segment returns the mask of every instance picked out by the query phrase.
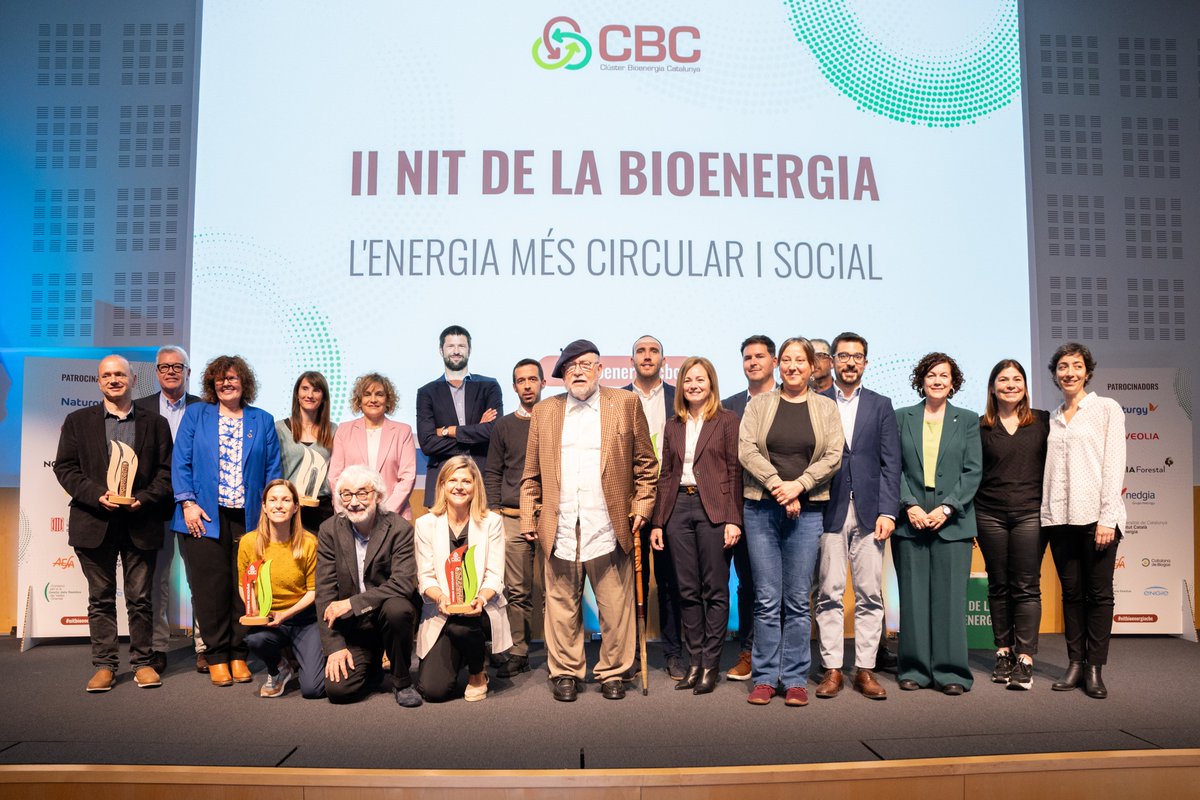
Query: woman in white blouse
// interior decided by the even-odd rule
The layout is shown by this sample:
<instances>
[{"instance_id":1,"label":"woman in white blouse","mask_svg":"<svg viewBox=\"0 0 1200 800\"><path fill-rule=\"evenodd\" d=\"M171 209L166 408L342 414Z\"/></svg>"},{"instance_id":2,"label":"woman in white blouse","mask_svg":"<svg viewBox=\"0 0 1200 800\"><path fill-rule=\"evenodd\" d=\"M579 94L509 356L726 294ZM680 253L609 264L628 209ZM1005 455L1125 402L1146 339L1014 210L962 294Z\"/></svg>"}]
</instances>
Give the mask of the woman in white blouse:
<instances>
[{"instance_id":1,"label":"woman in white blouse","mask_svg":"<svg viewBox=\"0 0 1200 800\"><path fill-rule=\"evenodd\" d=\"M1125 432L1123 411L1116 401L1085 391L1097 365L1087 346L1071 342L1057 348L1048 366L1064 399L1051 415L1040 518L1049 542L1062 590L1065 635L1070 663L1066 674L1051 686L1054 691L1069 691L1083 685L1088 696L1099 699L1108 697L1101 670L1107 659L1114 604L1113 579L1117 546L1127 517L1120 491L1125 472Z\"/></svg>"}]
</instances>

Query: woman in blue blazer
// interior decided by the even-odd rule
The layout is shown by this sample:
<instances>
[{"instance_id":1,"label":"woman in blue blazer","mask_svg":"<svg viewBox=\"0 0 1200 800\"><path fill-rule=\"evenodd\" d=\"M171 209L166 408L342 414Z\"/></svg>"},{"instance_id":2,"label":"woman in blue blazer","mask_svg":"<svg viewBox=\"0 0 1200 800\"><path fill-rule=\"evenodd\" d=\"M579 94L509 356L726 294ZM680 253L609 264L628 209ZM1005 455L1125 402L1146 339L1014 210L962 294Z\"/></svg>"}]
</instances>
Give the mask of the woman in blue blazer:
<instances>
[{"instance_id":1,"label":"woman in blue blazer","mask_svg":"<svg viewBox=\"0 0 1200 800\"><path fill-rule=\"evenodd\" d=\"M978 415L947 402L963 385L963 373L951 356L935 352L922 357L912 372L912 384L924 402L896 411L902 454L901 513L894 535L893 554L897 573L900 605L898 684L902 691L936 687L948 695L960 695L971 688L973 680L968 664L966 628L966 592L976 528L973 500L982 475L982 453Z\"/></svg>"},{"instance_id":2,"label":"woman in blue blazer","mask_svg":"<svg viewBox=\"0 0 1200 800\"><path fill-rule=\"evenodd\" d=\"M205 639L210 678L217 687L253 680L246 662L245 628L237 621L243 611L236 572L239 539L258 523L265 484L281 477L280 448L272 415L251 405L256 395L256 379L249 365L240 356L219 356L207 364L202 380L204 402L188 406L177 433L172 462L172 482L176 507L171 529L185 535L183 548L196 619Z\"/></svg>"}]
</instances>

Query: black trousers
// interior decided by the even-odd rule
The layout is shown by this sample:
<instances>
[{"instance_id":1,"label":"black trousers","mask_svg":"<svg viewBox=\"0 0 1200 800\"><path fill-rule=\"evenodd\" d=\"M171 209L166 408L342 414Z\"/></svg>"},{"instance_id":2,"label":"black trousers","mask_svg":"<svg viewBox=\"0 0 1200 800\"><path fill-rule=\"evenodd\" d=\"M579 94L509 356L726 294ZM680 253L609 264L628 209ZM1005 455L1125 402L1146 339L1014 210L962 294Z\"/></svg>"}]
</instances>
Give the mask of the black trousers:
<instances>
[{"instance_id":1,"label":"black trousers","mask_svg":"<svg viewBox=\"0 0 1200 800\"><path fill-rule=\"evenodd\" d=\"M1118 528L1114 542L1102 550L1096 550L1094 539L1097 522L1086 525L1047 526L1045 530L1061 585L1064 619L1064 633L1070 660L1100 666L1106 664L1113 621L1114 599L1113 581L1117 547L1121 534Z\"/></svg>"},{"instance_id":2,"label":"black trousers","mask_svg":"<svg viewBox=\"0 0 1200 800\"><path fill-rule=\"evenodd\" d=\"M203 634L208 664L226 664L231 660L245 660L249 651L244 641L247 630L238 620L246 611L241 599L237 571L238 542L245 533L244 509L220 507L218 517L218 538L182 536L189 585L192 592L193 611Z\"/></svg>"},{"instance_id":3,"label":"black trousers","mask_svg":"<svg viewBox=\"0 0 1200 800\"><path fill-rule=\"evenodd\" d=\"M336 630L342 634L355 665L347 677L336 682L327 680L325 684L326 694L331 703L339 704L355 702L367 694L370 676L380 674L383 652L387 653L391 662L393 689L402 689L411 686L410 665L414 639L414 625L417 617L418 597L414 596L389 598L373 611L357 617L335 621Z\"/></svg>"},{"instance_id":4,"label":"black trousers","mask_svg":"<svg viewBox=\"0 0 1200 800\"><path fill-rule=\"evenodd\" d=\"M158 550L141 550L135 546L126 531L112 524L103 542L96 548L74 548L88 586L88 619L94 667L116 671L118 667L118 631L116 611L116 568L119 555L123 573L123 590L129 627L131 666L135 669L150 664L152 654L153 616L151 586Z\"/></svg>"},{"instance_id":5,"label":"black trousers","mask_svg":"<svg viewBox=\"0 0 1200 800\"><path fill-rule=\"evenodd\" d=\"M742 652L751 652L753 644L755 586L750 561L747 538L743 533L733 547L725 551L727 565L731 560L738 579L737 595L736 599L739 618L738 638Z\"/></svg>"},{"instance_id":6,"label":"black trousers","mask_svg":"<svg viewBox=\"0 0 1200 800\"><path fill-rule=\"evenodd\" d=\"M486 657L486 642L491 636L490 620L486 611L477 616L450 615L436 642L420 663L418 688L424 698L431 702L443 702L457 696L459 674L465 664L469 674L477 674L485 669Z\"/></svg>"},{"instance_id":7,"label":"black trousers","mask_svg":"<svg viewBox=\"0 0 1200 800\"><path fill-rule=\"evenodd\" d=\"M680 493L664 530L664 538L671 552L678 584L684 643L692 666L717 669L727 628L729 610L728 567L724 545L724 525L711 524L704 510L699 494Z\"/></svg>"},{"instance_id":8,"label":"black trousers","mask_svg":"<svg viewBox=\"0 0 1200 800\"><path fill-rule=\"evenodd\" d=\"M648 594L651 554L653 552L653 566L657 589L658 615L662 648L665 657L679 656L682 650L680 630L681 626L679 589L668 542L662 551L654 551L649 542L650 525L646 523L641 530L642 544L641 572L642 593L647 605L649 600Z\"/></svg>"},{"instance_id":9,"label":"black trousers","mask_svg":"<svg viewBox=\"0 0 1200 800\"><path fill-rule=\"evenodd\" d=\"M996 648L1012 648L1019 654L1035 655L1038 651L1038 641L1041 613L1040 572L1047 541L1040 526L1039 511L1015 512L977 508L977 539L987 570L989 603Z\"/></svg>"}]
</instances>

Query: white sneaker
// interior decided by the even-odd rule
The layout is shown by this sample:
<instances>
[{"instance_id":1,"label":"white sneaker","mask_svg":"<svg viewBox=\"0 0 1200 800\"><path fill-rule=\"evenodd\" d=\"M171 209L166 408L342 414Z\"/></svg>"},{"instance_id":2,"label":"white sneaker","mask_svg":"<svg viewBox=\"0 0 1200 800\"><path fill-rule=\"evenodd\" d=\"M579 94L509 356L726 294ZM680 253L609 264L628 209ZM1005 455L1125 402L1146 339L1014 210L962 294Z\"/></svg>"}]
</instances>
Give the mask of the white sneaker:
<instances>
[{"instance_id":1,"label":"white sneaker","mask_svg":"<svg viewBox=\"0 0 1200 800\"><path fill-rule=\"evenodd\" d=\"M281 696L284 693L286 685L293 677L293 673L286 660L281 666L278 674L273 676L268 674L267 679L260 688L259 693L260 697L272 698Z\"/></svg>"},{"instance_id":2,"label":"white sneaker","mask_svg":"<svg viewBox=\"0 0 1200 800\"><path fill-rule=\"evenodd\" d=\"M486 674L484 685L478 687L468 684L465 689L464 698L467 702L473 702L482 700L486 698L488 691L488 682Z\"/></svg>"}]
</instances>

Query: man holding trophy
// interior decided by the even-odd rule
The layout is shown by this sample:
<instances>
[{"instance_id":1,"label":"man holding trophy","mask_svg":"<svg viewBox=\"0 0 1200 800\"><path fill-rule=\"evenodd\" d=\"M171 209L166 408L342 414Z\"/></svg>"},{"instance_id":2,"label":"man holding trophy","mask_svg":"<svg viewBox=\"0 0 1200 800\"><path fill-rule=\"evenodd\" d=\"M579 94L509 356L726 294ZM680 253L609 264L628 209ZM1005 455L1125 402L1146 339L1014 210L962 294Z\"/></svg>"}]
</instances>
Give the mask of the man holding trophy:
<instances>
[{"instance_id":1,"label":"man holding trophy","mask_svg":"<svg viewBox=\"0 0 1200 800\"><path fill-rule=\"evenodd\" d=\"M118 355L109 355L100 362L97 375L103 402L69 413L62 427L54 468L59 483L71 497L68 542L74 548L87 583L89 595L88 617L95 673L85 688L89 692L108 692L114 685L119 660L116 609L116 570L118 557L123 567L124 593L129 625L131 663L138 687L149 688L162 685L158 672L151 666L153 626L151 586L157 556L164 535L162 522L172 501L170 474L172 438L167 419L134 406L131 398L135 382L128 360Z\"/></svg>"}]
</instances>

